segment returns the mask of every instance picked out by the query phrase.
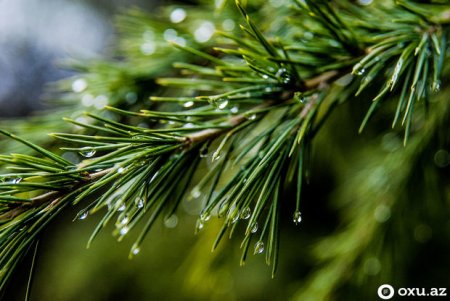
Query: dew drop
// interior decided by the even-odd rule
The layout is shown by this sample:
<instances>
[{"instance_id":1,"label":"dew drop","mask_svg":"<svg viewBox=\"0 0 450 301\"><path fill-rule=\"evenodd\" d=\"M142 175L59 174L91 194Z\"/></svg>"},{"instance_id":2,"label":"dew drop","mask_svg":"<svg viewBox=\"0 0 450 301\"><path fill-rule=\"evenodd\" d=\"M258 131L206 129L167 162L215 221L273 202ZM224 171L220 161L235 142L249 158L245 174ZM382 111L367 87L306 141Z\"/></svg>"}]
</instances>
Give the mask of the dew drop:
<instances>
[{"instance_id":1,"label":"dew drop","mask_svg":"<svg viewBox=\"0 0 450 301\"><path fill-rule=\"evenodd\" d=\"M236 209L232 211L229 218L230 218L231 222L232 223L236 223L239 219L239 213L237 209Z\"/></svg>"},{"instance_id":2,"label":"dew drop","mask_svg":"<svg viewBox=\"0 0 450 301\"><path fill-rule=\"evenodd\" d=\"M129 229L126 225L124 228L123 226L120 230L120 234L123 235L127 234L129 230Z\"/></svg>"},{"instance_id":3,"label":"dew drop","mask_svg":"<svg viewBox=\"0 0 450 301\"><path fill-rule=\"evenodd\" d=\"M297 225L301 223L302 219L300 211L295 211L293 217L293 222Z\"/></svg>"},{"instance_id":4,"label":"dew drop","mask_svg":"<svg viewBox=\"0 0 450 301\"><path fill-rule=\"evenodd\" d=\"M172 23L179 23L183 21L186 17L186 12L184 9L180 8L177 8L173 10L170 15L170 19Z\"/></svg>"},{"instance_id":5,"label":"dew drop","mask_svg":"<svg viewBox=\"0 0 450 301\"><path fill-rule=\"evenodd\" d=\"M187 123L183 125L183 128L193 128L196 126L192 123Z\"/></svg>"},{"instance_id":6,"label":"dew drop","mask_svg":"<svg viewBox=\"0 0 450 301\"><path fill-rule=\"evenodd\" d=\"M281 68L277 71L276 76L283 84L288 84L290 83L292 79L291 76L288 71L284 68Z\"/></svg>"},{"instance_id":7,"label":"dew drop","mask_svg":"<svg viewBox=\"0 0 450 301\"><path fill-rule=\"evenodd\" d=\"M80 215L79 220L83 220L87 218L88 214L88 212L84 212Z\"/></svg>"},{"instance_id":8,"label":"dew drop","mask_svg":"<svg viewBox=\"0 0 450 301\"><path fill-rule=\"evenodd\" d=\"M194 105L194 101L186 101L188 102L184 102L183 107L188 108L192 107Z\"/></svg>"},{"instance_id":9,"label":"dew drop","mask_svg":"<svg viewBox=\"0 0 450 301\"><path fill-rule=\"evenodd\" d=\"M235 106L231 108L230 111L233 115L234 114L238 113L239 109L237 106Z\"/></svg>"},{"instance_id":10,"label":"dew drop","mask_svg":"<svg viewBox=\"0 0 450 301\"><path fill-rule=\"evenodd\" d=\"M216 161L220 159L221 158L221 154L220 150L216 150L213 154L212 157L212 161Z\"/></svg>"},{"instance_id":11,"label":"dew drop","mask_svg":"<svg viewBox=\"0 0 450 301\"><path fill-rule=\"evenodd\" d=\"M139 199L137 203L137 208L140 209L144 207L144 201L141 199Z\"/></svg>"},{"instance_id":12,"label":"dew drop","mask_svg":"<svg viewBox=\"0 0 450 301\"><path fill-rule=\"evenodd\" d=\"M264 243L262 241L258 241L255 245L254 250L254 254L260 254L264 252Z\"/></svg>"},{"instance_id":13,"label":"dew drop","mask_svg":"<svg viewBox=\"0 0 450 301\"><path fill-rule=\"evenodd\" d=\"M174 214L172 214L172 215L164 220L164 223L165 227L170 228L175 228L177 226L178 222L178 217Z\"/></svg>"},{"instance_id":14,"label":"dew drop","mask_svg":"<svg viewBox=\"0 0 450 301\"><path fill-rule=\"evenodd\" d=\"M150 55L154 53L155 53L156 49L156 44L152 41L145 41L140 47L140 51L141 49L142 54L146 55Z\"/></svg>"},{"instance_id":15,"label":"dew drop","mask_svg":"<svg viewBox=\"0 0 450 301\"><path fill-rule=\"evenodd\" d=\"M94 156L96 153L96 151L94 149L87 147L84 148L78 153L82 156L86 158L90 158Z\"/></svg>"},{"instance_id":16,"label":"dew drop","mask_svg":"<svg viewBox=\"0 0 450 301\"><path fill-rule=\"evenodd\" d=\"M125 211L126 207L125 204L122 204L118 209L119 212L121 212Z\"/></svg>"},{"instance_id":17,"label":"dew drop","mask_svg":"<svg viewBox=\"0 0 450 301\"><path fill-rule=\"evenodd\" d=\"M441 86L441 82L438 80L436 81L434 81L432 85L432 88L434 92L436 92L440 91Z\"/></svg>"},{"instance_id":18,"label":"dew drop","mask_svg":"<svg viewBox=\"0 0 450 301\"><path fill-rule=\"evenodd\" d=\"M201 158L207 158L208 156L208 148L205 146L203 147L199 150L199 154Z\"/></svg>"},{"instance_id":19,"label":"dew drop","mask_svg":"<svg viewBox=\"0 0 450 301\"><path fill-rule=\"evenodd\" d=\"M359 69L358 69L356 73L357 75L361 75L360 76L364 74L366 70L363 68Z\"/></svg>"},{"instance_id":20,"label":"dew drop","mask_svg":"<svg viewBox=\"0 0 450 301\"><path fill-rule=\"evenodd\" d=\"M232 31L235 27L235 22L231 19L226 19L222 22L222 26L224 30L228 31Z\"/></svg>"},{"instance_id":21,"label":"dew drop","mask_svg":"<svg viewBox=\"0 0 450 301\"><path fill-rule=\"evenodd\" d=\"M83 91L87 88L87 83L85 79L79 78L80 79L76 79L72 84L72 88L73 92L78 93L82 92Z\"/></svg>"},{"instance_id":22,"label":"dew drop","mask_svg":"<svg viewBox=\"0 0 450 301\"><path fill-rule=\"evenodd\" d=\"M229 102L228 100L224 100L226 101L222 101L218 103L218 108L221 110L225 109L227 106Z\"/></svg>"},{"instance_id":23,"label":"dew drop","mask_svg":"<svg viewBox=\"0 0 450 301\"><path fill-rule=\"evenodd\" d=\"M199 218L196 223L196 232L198 232L204 228L204 224Z\"/></svg>"},{"instance_id":24,"label":"dew drop","mask_svg":"<svg viewBox=\"0 0 450 301\"><path fill-rule=\"evenodd\" d=\"M245 220L250 218L251 214L251 211L249 207L245 207L241 212L240 218Z\"/></svg>"},{"instance_id":25,"label":"dew drop","mask_svg":"<svg viewBox=\"0 0 450 301\"><path fill-rule=\"evenodd\" d=\"M10 184L19 184L22 180L22 178L6 178L2 179L7 183Z\"/></svg>"},{"instance_id":26,"label":"dew drop","mask_svg":"<svg viewBox=\"0 0 450 301\"><path fill-rule=\"evenodd\" d=\"M270 77L266 74L263 74L262 77L263 79L267 79Z\"/></svg>"},{"instance_id":27,"label":"dew drop","mask_svg":"<svg viewBox=\"0 0 450 301\"><path fill-rule=\"evenodd\" d=\"M123 167L120 167L117 169L117 173L122 174L127 170Z\"/></svg>"},{"instance_id":28,"label":"dew drop","mask_svg":"<svg viewBox=\"0 0 450 301\"><path fill-rule=\"evenodd\" d=\"M191 196L194 198L199 198L201 196L201 192L199 188L200 187L195 186L192 190L191 192Z\"/></svg>"},{"instance_id":29,"label":"dew drop","mask_svg":"<svg viewBox=\"0 0 450 301\"><path fill-rule=\"evenodd\" d=\"M256 223L252 226L251 233L256 233L258 230L258 223Z\"/></svg>"},{"instance_id":30,"label":"dew drop","mask_svg":"<svg viewBox=\"0 0 450 301\"><path fill-rule=\"evenodd\" d=\"M140 247L136 245L134 247L133 245L131 252L133 255L137 255L140 251Z\"/></svg>"},{"instance_id":31,"label":"dew drop","mask_svg":"<svg viewBox=\"0 0 450 301\"><path fill-rule=\"evenodd\" d=\"M128 217L124 217L120 222L121 225L125 225L129 222L129 218Z\"/></svg>"},{"instance_id":32,"label":"dew drop","mask_svg":"<svg viewBox=\"0 0 450 301\"><path fill-rule=\"evenodd\" d=\"M215 27L213 23L208 21L205 21L195 30L194 35L195 40L200 43L204 43L208 41L213 35L215 30Z\"/></svg>"},{"instance_id":33,"label":"dew drop","mask_svg":"<svg viewBox=\"0 0 450 301\"><path fill-rule=\"evenodd\" d=\"M200 220L203 222L206 222L210 220L211 216L211 214L210 213L205 211L206 212L202 212L200 216Z\"/></svg>"},{"instance_id":34,"label":"dew drop","mask_svg":"<svg viewBox=\"0 0 450 301\"><path fill-rule=\"evenodd\" d=\"M256 118L256 114L250 114L252 115L248 115L247 118L249 120L255 120Z\"/></svg>"}]
</instances>

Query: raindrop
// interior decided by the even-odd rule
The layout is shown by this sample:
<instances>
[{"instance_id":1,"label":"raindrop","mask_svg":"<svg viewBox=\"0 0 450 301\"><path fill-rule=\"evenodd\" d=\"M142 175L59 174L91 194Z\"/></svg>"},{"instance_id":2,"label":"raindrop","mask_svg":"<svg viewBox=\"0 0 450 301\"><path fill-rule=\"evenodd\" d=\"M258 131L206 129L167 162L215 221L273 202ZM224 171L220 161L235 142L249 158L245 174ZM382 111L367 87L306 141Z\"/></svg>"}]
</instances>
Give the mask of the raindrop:
<instances>
[{"instance_id":1,"label":"raindrop","mask_svg":"<svg viewBox=\"0 0 450 301\"><path fill-rule=\"evenodd\" d=\"M259 241L255 244L254 250L254 254L260 254L264 252L264 244L261 240Z\"/></svg>"},{"instance_id":2,"label":"raindrop","mask_svg":"<svg viewBox=\"0 0 450 301\"><path fill-rule=\"evenodd\" d=\"M194 102L192 101L186 101L188 102L184 102L183 107L188 108L193 106L194 104Z\"/></svg>"},{"instance_id":3,"label":"raindrop","mask_svg":"<svg viewBox=\"0 0 450 301\"><path fill-rule=\"evenodd\" d=\"M202 147L199 151L200 157L203 158L207 158L208 156L208 148L206 147Z\"/></svg>"},{"instance_id":4,"label":"raindrop","mask_svg":"<svg viewBox=\"0 0 450 301\"><path fill-rule=\"evenodd\" d=\"M373 0L357 0L357 2L358 4L366 6L371 4Z\"/></svg>"},{"instance_id":5,"label":"raindrop","mask_svg":"<svg viewBox=\"0 0 450 301\"><path fill-rule=\"evenodd\" d=\"M300 224L302 220L302 219L300 211L295 211L293 217L293 221L295 224L296 225Z\"/></svg>"},{"instance_id":6,"label":"raindrop","mask_svg":"<svg viewBox=\"0 0 450 301\"><path fill-rule=\"evenodd\" d=\"M191 192L191 196L194 198L199 198L201 196L201 192L199 188L200 187L195 186L192 190Z\"/></svg>"},{"instance_id":7,"label":"raindrop","mask_svg":"<svg viewBox=\"0 0 450 301\"><path fill-rule=\"evenodd\" d=\"M443 149L441 149L437 151L434 156L434 161L437 166L441 168L443 168L449 165L450 163L450 153Z\"/></svg>"},{"instance_id":8,"label":"raindrop","mask_svg":"<svg viewBox=\"0 0 450 301\"><path fill-rule=\"evenodd\" d=\"M211 214L210 213L205 211L206 212L202 212L200 216L200 220L203 222L206 222L210 220L211 216Z\"/></svg>"},{"instance_id":9,"label":"raindrop","mask_svg":"<svg viewBox=\"0 0 450 301\"><path fill-rule=\"evenodd\" d=\"M163 36L166 41L174 41L177 37L177 31L171 28L164 30Z\"/></svg>"},{"instance_id":10,"label":"raindrop","mask_svg":"<svg viewBox=\"0 0 450 301\"><path fill-rule=\"evenodd\" d=\"M12 178L5 181L9 184L19 184L22 180L22 178Z\"/></svg>"},{"instance_id":11,"label":"raindrop","mask_svg":"<svg viewBox=\"0 0 450 301\"><path fill-rule=\"evenodd\" d=\"M222 110L223 109L225 109L229 102L228 100L224 100L226 101L222 101L218 103L218 108Z\"/></svg>"},{"instance_id":12,"label":"raindrop","mask_svg":"<svg viewBox=\"0 0 450 301\"><path fill-rule=\"evenodd\" d=\"M94 106L98 109L103 109L108 103L108 98L104 95L98 95L94 100Z\"/></svg>"},{"instance_id":13,"label":"raindrop","mask_svg":"<svg viewBox=\"0 0 450 301\"><path fill-rule=\"evenodd\" d=\"M131 252L133 255L137 255L140 251L140 247L136 245L135 244L132 248Z\"/></svg>"},{"instance_id":14,"label":"raindrop","mask_svg":"<svg viewBox=\"0 0 450 301\"><path fill-rule=\"evenodd\" d=\"M248 115L245 117L249 120L255 120L257 116L255 115L257 114L250 114L252 115Z\"/></svg>"},{"instance_id":15,"label":"raindrop","mask_svg":"<svg viewBox=\"0 0 450 301\"><path fill-rule=\"evenodd\" d=\"M186 12L184 9L180 8L177 8L173 10L170 15L170 19L172 23L179 23L183 21L186 17Z\"/></svg>"},{"instance_id":16,"label":"raindrop","mask_svg":"<svg viewBox=\"0 0 450 301\"><path fill-rule=\"evenodd\" d=\"M240 214L241 219L245 219L243 220L249 219L251 215L251 211L249 207L245 207L241 212L241 216Z\"/></svg>"},{"instance_id":17,"label":"raindrop","mask_svg":"<svg viewBox=\"0 0 450 301\"><path fill-rule=\"evenodd\" d=\"M288 84L290 83L292 79L288 71L284 68L281 68L277 71L276 76L283 84Z\"/></svg>"},{"instance_id":18,"label":"raindrop","mask_svg":"<svg viewBox=\"0 0 450 301\"><path fill-rule=\"evenodd\" d=\"M357 75L361 75L360 76L364 74L366 70L363 68L359 69L358 69L356 73Z\"/></svg>"},{"instance_id":19,"label":"raindrop","mask_svg":"<svg viewBox=\"0 0 450 301\"><path fill-rule=\"evenodd\" d=\"M194 37L197 42L202 43L206 42L213 36L215 28L214 24L208 21L204 21L195 31L194 33Z\"/></svg>"},{"instance_id":20,"label":"raindrop","mask_svg":"<svg viewBox=\"0 0 450 301\"><path fill-rule=\"evenodd\" d=\"M196 232L198 232L204 228L204 224L199 218L196 223Z\"/></svg>"},{"instance_id":21,"label":"raindrop","mask_svg":"<svg viewBox=\"0 0 450 301\"><path fill-rule=\"evenodd\" d=\"M152 41L146 41L146 42L142 44L140 48L141 52L145 55L150 55L154 53L155 53L156 49L156 44Z\"/></svg>"},{"instance_id":22,"label":"raindrop","mask_svg":"<svg viewBox=\"0 0 450 301\"><path fill-rule=\"evenodd\" d=\"M125 225L129 222L129 218L127 216L123 218L120 223L121 225Z\"/></svg>"},{"instance_id":23,"label":"raindrop","mask_svg":"<svg viewBox=\"0 0 450 301\"><path fill-rule=\"evenodd\" d=\"M89 147L84 147L86 148L82 148L80 152L79 152L81 156L86 157L84 158L89 158L93 157L96 153L97 152L93 149Z\"/></svg>"},{"instance_id":24,"label":"raindrop","mask_svg":"<svg viewBox=\"0 0 450 301\"><path fill-rule=\"evenodd\" d=\"M126 225L124 228L123 226L120 230L120 234L123 235L127 234L129 230L129 229Z\"/></svg>"},{"instance_id":25,"label":"raindrop","mask_svg":"<svg viewBox=\"0 0 450 301\"><path fill-rule=\"evenodd\" d=\"M196 126L192 123L187 123L183 125L183 128L192 128Z\"/></svg>"},{"instance_id":26,"label":"raindrop","mask_svg":"<svg viewBox=\"0 0 450 301\"><path fill-rule=\"evenodd\" d=\"M438 81L433 81L432 88L434 92L438 92L439 91L441 87L441 83L440 80L436 80Z\"/></svg>"},{"instance_id":27,"label":"raindrop","mask_svg":"<svg viewBox=\"0 0 450 301\"><path fill-rule=\"evenodd\" d=\"M83 91L87 88L87 83L85 79L79 78L80 79L76 79L72 84L72 88L73 92L78 93L82 92Z\"/></svg>"},{"instance_id":28,"label":"raindrop","mask_svg":"<svg viewBox=\"0 0 450 301\"><path fill-rule=\"evenodd\" d=\"M238 210L234 210L231 214L231 223L236 223L239 219L239 214Z\"/></svg>"},{"instance_id":29,"label":"raindrop","mask_svg":"<svg viewBox=\"0 0 450 301\"><path fill-rule=\"evenodd\" d=\"M263 79L267 79L270 77L266 74L263 74L262 77Z\"/></svg>"},{"instance_id":30,"label":"raindrop","mask_svg":"<svg viewBox=\"0 0 450 301\"><path fill-rule=\"evenodd\" d=\"M234 114L238 113L239 109L237 106L235 106L231 108L230 111L233 115Z\"/></svg>"},{"instance_id":31,"label":"raindrop","mask_svg":"<svg viewBox=\"0 0 450 301\"><path fill-rule=\"evenodd\" d=\"M177 226L178 222L178 217L174 214L172 214L172 215L164 220L164 223L165 227L170 228L175 228Z\"/></svg>"},{"instance_id":32,"label":"raindrop","mask_svg":"<svg viewBox=\"0 0 450 301\"><path fill-rule=\"evenodd\" d=\"M88 212L84 212L80 215L79 220L83 220L87 218L88 214Z\"/></svg>"},{"instance_id":33,"label":"raindrop","mask_svg":"<svg viewBox=\"0 0 450 301\"><path fill-rule=\"evenodd\" d=\"M224 30L228 31L232 31L235 27L235 22L231 19L226 19L222 22L222 26Z\"/></svg>"},{"instance_id":34,"label":"raindrop","mask_svg":"<svg viewBox=\"0 0 450 301\"><path fill-rule=\"evenodd\" d=\"M144 207L144 203L143 199L139 199L137 203L137 208L140 209Z\"/></svg>"},{"instance_id":35,"label":"raindrop","mask_svg":"<svg viewBox=\"0 0 450 301\"><path fill-rule=\"evenodd\" d=\"M256 223L252 226L251 233L256 233L258 230L258 223Z\"/></svg>"},{"instance_id":36,"label":"raindrop","mask_svg":"<svg viewBox=\"0 0 450 301\"><path fill-rule=\"evenodd\" d=\"M117 173L121 174L125 172L127 170L123 167L119 167L117 170Z\"/></svg>"},{"instance_id":37,"label":"raindrop","mask_svg":"<svg viewBox=\"0 0 450 301\"><path fill-rule=\"evenodd\" d=\"M87 107L92 106L94 105L95 99L91 94L86 94L82 96L81 101L82 105Z\"/></svg>"},{"instance_id":38,"label":"raindrop","mask_svg":"<svg viewBox=\"0 0 450 301\"><path fill-rule=\"evenodd\" d=\"M126 207L125 204L122 204L118 209L119 212L121 212L125 211Z\"/></svg>"},{"instance_id":39,"label":"raindrop","mask_svg":"<svg viewBox=\"0 0 450 301\"><path fill-rule=\"evenodd\" d=\"M216 161L220 159L221 158L221 154L220 150L216 150L213 154L212 157L212 161Z\"/></svg>"}]
</instances>

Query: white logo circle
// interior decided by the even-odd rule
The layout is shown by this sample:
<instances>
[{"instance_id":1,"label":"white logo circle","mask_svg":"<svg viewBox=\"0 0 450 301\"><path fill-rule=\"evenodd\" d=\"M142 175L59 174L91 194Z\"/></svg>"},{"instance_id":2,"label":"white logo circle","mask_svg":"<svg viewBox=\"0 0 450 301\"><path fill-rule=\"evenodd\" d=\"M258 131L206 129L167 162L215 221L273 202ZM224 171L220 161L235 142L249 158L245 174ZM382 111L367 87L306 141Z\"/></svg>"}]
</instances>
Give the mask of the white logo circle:
<instances>
[{"instance_id":1,"label":"white logo circle","mask_svg":"<svg viewBox=\"0 0 450 301\"><path fill-rule=\"evenodd\" d=\"M379 287L377 292L379 297L382 299L386 300L391 299L394 295L394 289L391 285L387 284L384 284Z\"/></svg>"}]
</instances>

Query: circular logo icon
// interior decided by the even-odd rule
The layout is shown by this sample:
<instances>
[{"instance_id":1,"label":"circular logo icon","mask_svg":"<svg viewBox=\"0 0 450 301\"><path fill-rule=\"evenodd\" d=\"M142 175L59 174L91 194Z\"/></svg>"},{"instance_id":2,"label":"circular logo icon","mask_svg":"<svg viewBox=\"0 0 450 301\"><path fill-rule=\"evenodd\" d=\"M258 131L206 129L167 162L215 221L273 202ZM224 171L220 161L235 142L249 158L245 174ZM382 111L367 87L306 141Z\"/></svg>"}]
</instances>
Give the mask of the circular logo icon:
<instances>
[{"instance_id":1,"label":"circular logo icon","mask_svg":"<svg viewBox=\"0 0 450 301\"><path fill-rule=\"evenodd\" d=\"M394 295L394 289L391 285L387 284L386 284L379 286L377 293L378 291L378 296L382 299L386 300L391 299Z\"/></svg>"}]
</instances>

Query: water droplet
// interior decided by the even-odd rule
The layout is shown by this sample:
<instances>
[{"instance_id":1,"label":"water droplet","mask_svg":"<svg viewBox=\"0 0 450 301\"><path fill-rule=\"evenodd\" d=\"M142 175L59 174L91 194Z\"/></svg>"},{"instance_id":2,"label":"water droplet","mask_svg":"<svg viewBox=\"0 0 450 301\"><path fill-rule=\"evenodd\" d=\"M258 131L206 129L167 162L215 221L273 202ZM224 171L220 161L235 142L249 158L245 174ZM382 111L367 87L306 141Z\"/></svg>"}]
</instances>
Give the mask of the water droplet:
<instances>
[{"instance_id":1,"label":"water droplet","mask_svg":"<svg viewBox=\"0 0 450 301\"><path fill-rule=\"evenodd\" d=\"M239 109L238 106L235 106L231 108L230 111L233 115L234 114L238 113Z\"/></svg>"},{"instance_id":2,"label":"water droplet","mask_svg":"<svg viewBox=\"0 0 450 301\"><path fill-rule=\"evenodd\" d=\"M119 212L121 212L125 211L126 207L125 204L122 204L118 209Z\"/></svg>"},{"instance_id":3,"label":"water droplet","mask_svg":"<svg viewBox=\"0 0 450 301\"><path fill-rule=\"evenodd\" d=\"M281 68L277 71L276 76L283 84L289 84L291 81L292 80L291 76L287 70L288 69L282 68Z\"/></svg>"},{"instance_id":4,"label":"water droplet","mask_svg":"<svg viewBox=\"0 0 450 301\"><path fill-rule=\"evenodd\" d=\"M221 158L221 154L220 150L216 150L213 154L212 157L212 161L216 161L220 159Z\"/></svg>"},{"instance_id":5,"label":"water droplet","mask_svg":"<svg viewBox=\"0 0 450 301\"><path fill-rule=\"evenodd\" d=\"M361 76L362 75L364 74L366 70L363 68L359 69L356 71L356 74Z\"/></svg>"},{"instance_id":6,"label":"water droplet","mask_svg":"<svg viewBox=\"0 0 450 301\"><path fill-rule=\"evenodd\" d=\"M432 85L432 88L434 92L436 92L440 91L441 85L441 84L440 80L436 80L438 81L434 81Z\"/></svg>"},{"instance_id":7,"label":"water droplet","mask_svg":"<svg viewBox=\"0 0 450 301\"><path fill-rule=\"evenodd\" d=\"M183 125L183 128L193 128L196 126L192 123L187 123Z\"/></svg>"},{"instance_id":8,"label":"water droplet","mask_svg":"<svg viewBox=\"0 0 450 301\"><path fill-rule=\"evenodd\" d=\"M163 36L166 41L174 41L177 37L178 34L177 31L171 28L164 30Z\"/></svg>"},{"instance_id":9,"label":"water droplet","mask_svg":"<svg viewBox=\"0 0 450 301\"><path fill-rule=\"evenodd\" d=\"M296 225L300 224L302 220L302 219L300 211L295 211L293 217L293 221L295 224Z\"/></svg>"},{"instance_id":10,"label":"water droplet","mask_svg":"<svg viewBox=\"0 0 450 301\"><path fill-rule=\"evenodd\" d=\"M22 178L3 178L3 181L9 184L19 184L22 180Z\"/></svg>"},{"instance_id":11,"label":"water droplet","mask_svg":"<svg viewBox=\"0 0 450 301\"><path fill-rule=\"evenodd\" d=\"M79 152L81 156L86 157L84 158L89 158L93 157L96 153L97 152L93 149L89 147L84 147L86 148L81 149L81 151Z\"/></svg>"},{"instance_id":12,"label":"water droplet","mask_svg":"<svg viewBox=\"0 0 450 301\"><path fill-rule=\"evenodd\" d=\"M79 216L79 220L83 220L87 218L88 214L88 212L84 212Z\"/></svg>"},{"instance_id":13,"label":"water droplet","mask_svg":"<svg viewBox=\"0 0 450 301\"><path fill-rule=\"evenodd\" d=\"M196 223L196 232L198 232L204 228L204 224L199 218Z\"/></svg>"},{"instance_id":14,"label":"water droplet","mask_svg":"<svg viewBox=\"0 0 450 301\"><path fill-rule=\"evenodd\" d=\"M95 108L99 109L103 109L108 103L108 100L107 96L103 95L98 95L94 100L94 104Z\"/></svg>"},{"instance_id":15,"label":"water droplet","mask_svg":"<svg viewBox=\"0 0 450 301\"><path fill-rule=\"evenodd\" d=\"M254 254L260 254L264 252L264 244L261 240L259 241L255 244L254 250Z\"/></svg>"},{"instance_id":16,"label":"water droplet","mask_svg":"<svg viewBox=\"0 0 450 301\"><path fill-rule=\"evenodd\" d=\"M194 101L188 101L183 103L183 107L188 108L193 106L194 105Z\"/></svg>"},{"instance_id":17,"label":"water droplet","mask_svg":"<svg viewBox=\"0 0 450 301\"><path fill-rule=\"evenodd\" d=\"M264 92L269 93L273 92L273 88L271 87L266 87L264 90Z\"/></svg>"},{"instance_id":18,"label":"water droplet","mask_svg":"<svg viewBox=\"0 0 450 301\"><path fill-rule=\"evenodd\" d=\"M125 225L129 222L129 218L127 216L123 218L120 222L121 225Z\"/></svg>"},{"instance_id":19,"label":"water droplet","mask_svg":"<svg viewBox=\"0 0 450 301\"><path fill-rule=\"evenodd\" d=\"M170 15L170 19L172 23L179 23L183 21L186 17L186 12L184 9L180 8L177 8L173 10Z\"/></svg>"},{"instance_id":20,"label":"water droplet","mask_svg":"<svg viewBox=\"0 0 450 301\"><path fill-rule=\"evenodd\" d=\"M241 219L244 219L245 220L250 218L251 214L251 209L249 207L245 207L241 212L241 216L240 214Z\"/></svg>"},{"instance_id":21,"label":"water droplet","mask_svg":"<svg viewBox=\"0 0 450 301\"><path fill-rule=\"evenodd\" d=\"M227 106L229 102L228 100L223 100L225 101L218 102L218 103L217 107L221 110L225 109Z\"/></svg>"},{"instance_id":22,"label":"water droplet","mask_svg":"<svg viewBox=\"0 0 450 301\"><path fill-rule=\"evenodd\" d=\"M232 223L236 223L239 219L239 211L237 209L233 209L235 210L230 211L229 215L229 219L231 222Z\"/></svg>"},{"instance_id":23,"label":"water droplet","mask_svg":"<svg viewBox=\"0 0 450 301\"><path fill-rule=\"evenodd\" d=\"M200 220L203 222L206 222L210 220L211 216L211 214L210 213L205 211L206 212L202 212L200 216Z\"/></svg>"},{"instance_id":24,"label":"water droplet","mask_svg":"<svg viewBox=\"0 0 450 301\"><path fill-rule=\"evenodd\" d=\"M125 98L126 102L131 105L136 103L137 99L138 98L136 93L132 91L131 91L127 93L126 92Z\"/></svg>"},{"instance_id":25,"label":"water droplet","mask_svg":"<svg viewBox=\"0 0 450 301\"><path fill-rule=\"evenodd\" d=\"M199 198L201 196L201 192L199 188L200 187L195 186L192 190L191 192L191 196L194 198Z\"/></svg>"},{"instance_id":26,"label":"water droplet","mask_svg":"<svg viewBox=\"0 0 450 301\"><path fill-rule=\"evenodd\" d=\"M266 74L263 74L262 77L263 79L267 79L270 77Z\"/></svg>"},{"instance_id":27,"label":"water droplet","mask_svg":"<svg viewBox=\"0 0 450 301\"><path fill-rule=\"evenodd\" d=\"M142 53L142 54L146 55L150 55L154 53L155 53L156 49L156 44L152 41L147 41L142 44L141 43L140 49Z\"/></svg>"},{"instance_id":28,"label":"water droplet","mask_svg":"<svg viewBox=\"0 0 450 301\"><path fill-rule=\"evenodd\" d=\"M137 208L140 209L144 207L144 200L142 199L138 199L137 204Z\"/></svg>"},{"instance_id":29,"label":"water droplet","mask_svg":"<svg viewBox=\"0 0 450 301\"><path fill-rule=\"evenodd\" d=\"M123 167L120 167L117 169L117 173L122 174L127 170Z\"/></svg>"},{"instance_id":30,"label":"water droplet","mask_svg":"<svg viewBox=\"0 0 450 301\"><path fill-rule=\"evenodd\" d=\"M206 42L213 36L215 29L215 27L213 23L208 21L205 21L201 23L201 25L195 30L194 35L194 37L197 42L202 43Z\"/></svg>"},{"instance_id":31,"label":"water droplet","mask_svg":"<svg viewBox=\"0 0 450 301\"><path fill-rule=\"evenodd\" d=\"M79 78L80 79L76 79L72 84L72 88L73 92L78 93L82 92L83 91L87 88L87 83L85 79Z\"/></svg>"},{"instance_id":32,"label":"water droplet","mask_svg":"<svg viewBox=\"0 0 450 301\"><path fill-rule=\"evenodd\" d=\"M235 22L231 19L225 19L222 23L222 28L227 31L232 31L235 27Z\"/></svg>"},{"instance_id":33,"label":"water droplet","mask_svg":"<svg viewBox=\"0 0 450 301\"><path fill-rule=\"evenodd\" d=\"M199 151L200 157L203 158L207 158L208 156L208 148L205 144Z\"/></svg>"},{"instance_id":34,"label":"water droplet","mask_svg":"<svg viewBox=\"0 0 450 301\"><path fill-rule=\"evenodd\" d=\"M437 151L434 156L434 161L436 165L440 168L442 168L447 167L450 163L450 153L447 151L443 149L441 149Z\"/></svg>"},{"instance_id":35,"label":"water droplet","mask_svg":"<svg viewBox=\"0 0 450 301\"><path fill-rule=\"evenodd\" d=\"M373 0L357 0L357 2L358 4L366 6L371 4Z\"/></svg>"},{"instance_id":36,"label":"water droplet","mask_svg":"<svg viewBox=\"0 0 450 301\"><path fill-rule=\"evenodd\" d=\"M136 245L135 244L132 248L131 252L133 255L137 255L140 251L140 247Z\"/></svg>"},{"instance_id":37,"label":"water droplet","mask_svg":"<svg viewBox=\"0 0 450 301\"><path fill-rule=\"evenodd\" d=\"M120 233L122 236L128 233L129 229L126 225L124 228L123 226L120 230Z\"/></svg>"},{"instance_id":38,"label":"water droplet","mask_svg":"<svg viewBox=\"0 0 450 301\"><path fill-rule=\"evenodd\" d=\"M178 217L174 214L172 214L172 215L164 220L164 223L165 227L170 228L175 228L177 226L178 222Z\"/></svg>"},{"instance_id":39,"label":"water droplet","mask_svg":"<svg viewBox=\"0 0 450 301\"><path fill-rule=\"evenodd\" d=\"M249 120L255 120L257 116L255 115L257 114L250 114L252 115L248 115L245 117Z\"/></svg>"},{"instance_id":40,"label":"water droplet","mask_svg":"<svg viewBox=\"0 0 450 301\"><path fill-rule=\"evenodd\" d=\"M254 223L251 230L251 233L256 233L258 230L258 223Z\"/></svg>"},{"instance_id":41,"label":"water droplet","mask_svg":"<svg viewBox=\"0 0 450 301\"><path fill-rule=\"evenodd\" d=\"M380 204L375 208L374 215L375 220L379 222L379 223L383 223L389 220L391 216L391 211L390 207L384 204Z\"/></svg>"}]
</instances>

